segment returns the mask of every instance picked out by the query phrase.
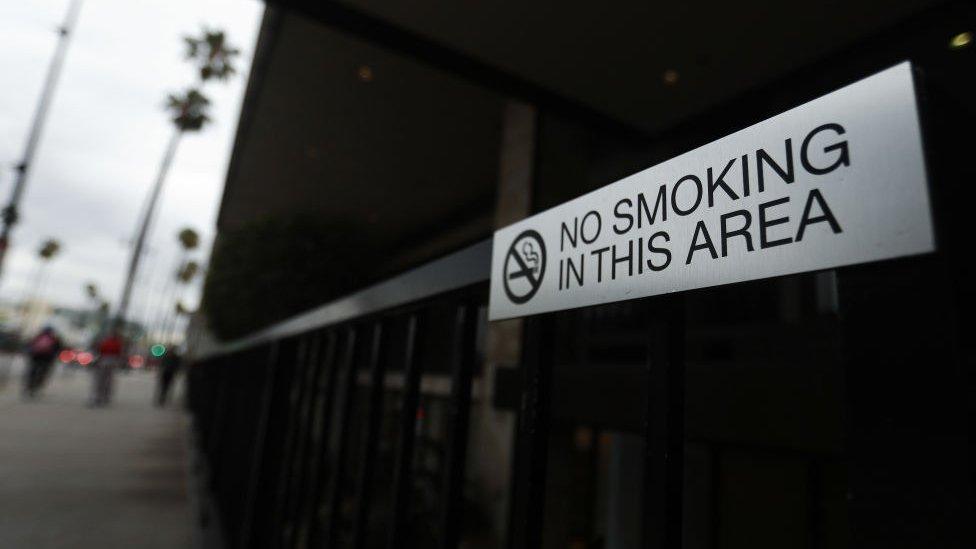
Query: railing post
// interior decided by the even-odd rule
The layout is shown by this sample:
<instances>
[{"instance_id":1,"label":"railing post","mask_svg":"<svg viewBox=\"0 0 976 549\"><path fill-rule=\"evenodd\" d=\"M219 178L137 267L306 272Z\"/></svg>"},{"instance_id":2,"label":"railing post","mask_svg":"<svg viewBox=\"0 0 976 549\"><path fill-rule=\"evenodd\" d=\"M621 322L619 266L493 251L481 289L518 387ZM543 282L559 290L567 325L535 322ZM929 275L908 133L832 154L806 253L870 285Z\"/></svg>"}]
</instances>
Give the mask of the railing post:
<instances>
[{"instance_id":1,"label":"railing post","mask_svg":"<svg viewBox=\"0 0 976 549\"><path fill-rule=\"evenodd\" d=\"M279 471L279 479L273 517L272 530L276 546L287 546L287 525L294 471L294 462L300 458L303 442L304 426L306 420L304 410L307 401L314 389L312 382L316 371L318 356L321 343L319 335L314 333L303 336L303 349L296 361L291 403L289 407L289 417L286 424L288 432L285 450Z\"/></svg>"},{"instance_id":2,"label":"railing post","mask_svg":"<svg viewBox=\"0 0 976 549\"><path fill-rule=\"evenodd\" d=\"M209 419L208 432L209 440L206 441L206 455L210 468L211 476L210 481L212 489L216 487L220 473L217 461L222 435L222 425L225 409L225 402L227 398L226 363L235 358L233 354L215 361L213 374L216 392L213 405L213 411Z\"/></svg>"},{"instance_id":3,"label":"railing post","mask_svg":"<svg viewBox=\"0 0 976 549\"><path fill-rule=\"evenodd\" d=\"M417 340L418 322L417 315L413 314L408 318L406 340L404 352L404 388L399 429L399 439L394 465L391 520L388 545L391 549L403 546L406 533L407 514L412 487L412 472L420 382L423 369L422 361L418 354Z\"/></svg>"},{"instance_id":4,"label":"railing post","mask_svg":"<svg viewBox=\"0 0 976 549\"><path fill-rule=\"evenodd\" d=\"M356 325L371 315L388 315L391 310L486 282L492 242L484 241L242 338L197 349L195 369L188 371L188 402L194 416L202 451L212 466L213 487L220 501L230 544L245 547L317 547L333 545L338 537L346 544L350 525L353 543L363 544L375 490L374 473L379 462L376 436L386 416L382 332L379 325L373 335L371 405L363 432L356 411L358 373L355 363L368 346L356 344ZM415 472L416 422L423 365L416 361L419 318L410 319L410 345L405 370L406 399L397 450L392 494L397 513L391 527L409 534L409 509ZM454 446L445 450L440 487L452 501L437 511L437 522L449 520L445 515L459 518L470 397L470 364L455 364L446 434ZM309 344L318 330L335 336L348 327L351 332L343 360L310 358ZM474 343L456 343L466 355ZM247 368L237 367L242 355L246 358ZM447 533L448 539L457 539L458 533ZM322 348L321 354L340 353Z\"/></svg>"},{"instance_id":5,"label":"railing post","mask_svg":"<svg viewBox=\"0 0 976 549\"><path fill-rule=\"evenodd\" d=\"M550 407L555 340L555 314L547 314L528 319L526 323L526 335L522 366L524 377L522 399L519 416L518 438L513 483L512 519L509 528L509 546L515 549L534 549L542 546L542 542L550 414Z\"/></svg>"},{"instance_id":6,"label":"railing post","mask_svg":"<svg viewBox=\"0 0 976 549\"><path fill-rule=\"evenodd\" d=\"M384 384L386 363L384 350L384 327L382 321L377 320L374 329L370 354L370 380L369 409L362 451L362 466L357 484L356 511L352 542L352 549L361 549L365 544L368 517L371 503L370 491L376 460L377 441L382 420Z\"/></svg>"},{"instance_id":7,"label":"railing post","mask_svg":"<svg viewBox=\"0 0 976 549\"><path fill-rule=\"evenodd\" d=\"M317 402L317 408L313 411L315 419L312 424L311 431L314 435L313 445L309 452L310 458L307 484L308 488L298 505L295 544L299 547L308 547L318 514L318 506L324 492L327 477L326 473L329 443L329 436L332 431L332 410L335 405L336 384L338 383L340 364L338 359L339 351L339 332L333 329L329 334L329 346L325 356L324 374L321 389L321 397Z\"/></svg>"},{"instance_id":8,"label":"railing post","mask_svg":"<svg viewBox=\"0 0 976 549\"><path fill-rule=\"evenodd\" d=\"M279 341L274 341L269 344L264 378L264 386L259 404L260 408L256 430L255 440L251 458L251 462L246 491L246 500L241 528L241 547L247 549L250 543L255 503L264 453L264 444L266 437L270 409L275 382L276 366L279 354Z\"/></svg>"},{"instance_id":9,"label":"railing post","mask_svg":"<svg viewBox=\"0 0 976 549\"><path fill-rule=\"evenodd\" d=\"M453 549L458 547L461 535L464 479L470 416L472 375L474 369L477 307L467 304L459 306L456 314L452 353L453 367L451 397L448 422L450 440L447 452L443 492L441 528L442 532L441 549Z\"/></svg>"},{"instance_id":10,"label":"railing post","mask_svg":"<svg viewBox=\"0 0 976 549\"><path fill-rule=\"evenodd\" d=\"M332 477L326 497L326 507L324 515L324 523L318 538L313 537L312 547L321 547L330 548L334 547L340 518L340 502L342 494L342 481L345 474L345 467L346 457L349 451L348 444L351 428L349 419L352 412L356 390L356 328L351 327L348 333L346 351L343 360L343 369L345 373L342 401L342 407L336 423L340 429L337 444L335 461L332 468Z\"/></svg>"},{"instance_id":11,"label":"railing post","mask_svg":"<svg viewBox=\"0 0 976 549\"><path fill-rule=\"evenodd\" d=\"M684 448L684 372L683 357L684 319L683 302L680 295L653 299L645 304L645 324L648 330L646 368L648 388L645 423L644 496L643 546L649 549L680 549L682 545L682 495Z\"/></svg>"},{"instance_id":12,"label":"railing post","mask_svg":"<svg viewBox=\"0 0 976 549\"><path fill-rule=\"evenodd\" d=\"M306 418L303 439L307 440L308 448L304 443L299 457L297 474L293 475L292 482L293 493L287 513L293 524L286 539L286 547L300 546L305 539L305 531L307 526L308 508L317 492L317 473L323 458L321 450L328 427L323 421L323 417L328 417L327 410L331 406L335 374L337 369L336 360L338 334L334 330L328 332L326 345L322 360L316 360L312 389L303 414Z\"/></svg>"}]
</instances>

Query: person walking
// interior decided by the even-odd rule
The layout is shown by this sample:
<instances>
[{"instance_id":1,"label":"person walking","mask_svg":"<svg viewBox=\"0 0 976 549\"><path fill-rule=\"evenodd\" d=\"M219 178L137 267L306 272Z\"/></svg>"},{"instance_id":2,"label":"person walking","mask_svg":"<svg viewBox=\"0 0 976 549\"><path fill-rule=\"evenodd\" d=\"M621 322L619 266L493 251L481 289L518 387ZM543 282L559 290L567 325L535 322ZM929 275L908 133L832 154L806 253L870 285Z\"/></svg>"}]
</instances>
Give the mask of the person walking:
<instances>
[{"instance_id":1,"label":"person walking","mask_svg":"<svg viewBox=\"0 0 976 549\"><path fill-rule=\"evenodd\" d=\"M113 329L98 345L97 349L99 356L93 368L93 392L90 406L95 407L107 406L111 400L114 371L121 363L124 347L124 343L117 330Z\"/></svg>"},{"instance_id":2,"label":"person walking","mask_svg":"<svg viewBox=\"0 0 976 549\"><path fill-rule=\"evenodd\" d=\"M62 343L55 330L50 326L45 326L29 343L27 351L29 362L25 375L23 391L26 398L34 398L44 383L52 364L62 347Z\"/></svg>"},{"instance_id":3,"label":"person walking","mask_svg":"<svg viewBox=\"0 0 976 549\"><path fill-rule=\"evenodd\" d=\"M165 406L172 384L182 365L182 356L175 348L172 351L165 354L161 360L156 395L156 404L159 408Z\"/></svg>"}]
</instances>

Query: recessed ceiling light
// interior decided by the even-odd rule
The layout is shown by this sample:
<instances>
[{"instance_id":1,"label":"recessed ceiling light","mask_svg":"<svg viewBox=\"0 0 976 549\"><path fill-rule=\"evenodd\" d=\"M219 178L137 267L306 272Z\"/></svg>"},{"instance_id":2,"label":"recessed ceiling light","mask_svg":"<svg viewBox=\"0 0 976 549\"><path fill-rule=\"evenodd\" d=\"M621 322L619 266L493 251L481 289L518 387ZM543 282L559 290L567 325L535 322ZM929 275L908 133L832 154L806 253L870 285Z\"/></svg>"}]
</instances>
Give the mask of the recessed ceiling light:
<instances>
[{"instance_id":1,"label":"recessed ceiling light","mask_svg":"<svg viewBox=\"0 0 976 549\"><path fill-rule=\"evenodd\" d=\"M371 82L374 76L373 71L371 67L367 65L361 65L357 70L357 75L360 80L364 82Z\"/></svg>"},{"instance_id":2,"label":"recessed ceiling light","mask_svg":"<svg viewBox=\"0 0 976 549\"><path fill-rule=\"evenodd\" d=\"M973 32L965 31L967 32L962 32L952 37L949 43L950 49L959 49L967 46L973 41L974 37Z\"/></svg>"},{"instance_id":3,"label":"recessed ceiling light","mask_svg":"<svg viewBox=\"0 0 976 549\"><path fill-rule=\"evenodd\" d=\"M676 84L679 78L679 74L676 70L672 69L668 69L664 71L662 76L663 82L668 85L672 85Z\"/></svg>"}]
</instances>

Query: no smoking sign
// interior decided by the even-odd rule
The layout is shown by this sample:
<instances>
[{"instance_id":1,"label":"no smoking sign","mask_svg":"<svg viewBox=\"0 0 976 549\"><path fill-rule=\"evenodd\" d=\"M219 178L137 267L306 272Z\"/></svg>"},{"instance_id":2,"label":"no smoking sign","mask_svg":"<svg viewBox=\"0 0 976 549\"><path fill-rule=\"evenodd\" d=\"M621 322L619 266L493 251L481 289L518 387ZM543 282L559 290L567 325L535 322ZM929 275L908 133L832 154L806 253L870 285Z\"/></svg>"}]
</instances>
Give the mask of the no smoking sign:
<instances>
[{"instance_id":1,"label":"no smoking sign","mask_svg":"<svg viewBox=\"0 0 976 549\"><path fill-rule=\"evenodd\" d=\"M527 302L537 293L544 279L546 264L546 249L541 235L534 230L525 230L512 243L508 250L503 269L504 290L508 298L515 304L521 304Z\"/></svg>"},{"instance_id":2,"label":"no smoking sign","mask_svg":"<svg viewBox=\"0 0 976 549\"><path fill-rule=\"evenodd\" d=\"M932 252L936 250L912 65L904 62L700 147L496 231L492 250L489 320L498 320L872 262Z\"/></svg>"}]
</instances>

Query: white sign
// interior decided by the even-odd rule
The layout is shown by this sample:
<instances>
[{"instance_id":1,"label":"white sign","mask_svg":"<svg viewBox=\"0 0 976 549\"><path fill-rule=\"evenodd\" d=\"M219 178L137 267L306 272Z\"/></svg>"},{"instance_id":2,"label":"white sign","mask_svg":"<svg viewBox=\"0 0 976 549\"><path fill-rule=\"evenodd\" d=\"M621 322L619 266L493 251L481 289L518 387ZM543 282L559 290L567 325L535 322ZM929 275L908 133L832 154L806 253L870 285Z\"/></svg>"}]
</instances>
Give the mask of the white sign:
<instances>
[{"instance_id":1,"label":"white sign","mask_svg":"<svg viewBox=\"0 0 976 549\"><path fill-rule=\"evenodd\" d=\"M495 320L931 252L935 248L917 108L910 63L906 62L498 231L494 235L489 314Z\"/></svg>"}]
</instances>

